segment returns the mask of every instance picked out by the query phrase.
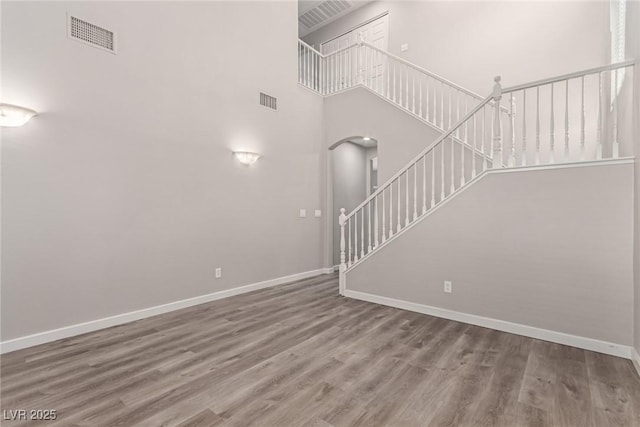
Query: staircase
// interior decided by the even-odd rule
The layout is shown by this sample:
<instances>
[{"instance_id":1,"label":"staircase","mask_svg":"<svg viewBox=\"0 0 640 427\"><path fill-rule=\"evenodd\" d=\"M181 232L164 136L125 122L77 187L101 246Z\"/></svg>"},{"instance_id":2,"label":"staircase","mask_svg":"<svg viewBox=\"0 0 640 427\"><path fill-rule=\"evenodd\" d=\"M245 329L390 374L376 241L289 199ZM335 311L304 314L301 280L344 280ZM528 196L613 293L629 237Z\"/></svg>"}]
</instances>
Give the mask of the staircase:
<instances>
[{"instance_id":1,"label":"staircase","mask_svg":"<svg viewBox=\"0 0 640 427\"><path fill-rule=\"evenodd\" d=\"M441 132L448 130L470 110L483 100L481 96L417 65L367 43L361 41L326 55L321 53L301 40L298 40L298 84L322 96L329 96L359 87L364 88L431 127ZM507 117L510 111L502 106L501 111Z\"/></svg>"},{"instance_id":2,"label":"staircase","mask_svg":"<svg viewBox=\"0 0 640 427\"><path fill-rule=\"evenodd\" d=\"M621 158L628 154L621 147L620 136L630 123L621 123L620 108L624 101L623 90L631 91L632 79L624 76L634 71L634 60L627 61L506 88L502 87L500 77L496 77L492 93L485 99L440 77L370 45L360 42L328 55L323 55L299 41L299 84L321 95L327 96L357 87L363 87L442 132L438 138L395 174L350 213L342 209L339 217L340 235L340 293L345 294L346 273L413 226L462 190L495 169L540 167L552 164L572 164Z\"/></svg>"}]
</instances>

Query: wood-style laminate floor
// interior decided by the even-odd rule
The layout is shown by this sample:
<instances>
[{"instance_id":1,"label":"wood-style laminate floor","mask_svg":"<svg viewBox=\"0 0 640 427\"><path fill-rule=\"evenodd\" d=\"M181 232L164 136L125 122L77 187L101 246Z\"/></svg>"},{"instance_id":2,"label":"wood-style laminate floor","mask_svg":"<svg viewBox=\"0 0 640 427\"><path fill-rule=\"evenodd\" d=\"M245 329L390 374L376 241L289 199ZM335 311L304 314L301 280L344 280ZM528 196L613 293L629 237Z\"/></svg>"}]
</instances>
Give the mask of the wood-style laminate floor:
<instances>
[{"instance_id":1,"label":"wood-style laminate floor","mask_svg":"<svg viewBox=\"0 0 640 427\"><path fill-rule=\"evenodd\" d=\"M54 422L2 422L6 425L158 426L163 425L198 426L573 426L577 427L640 426L640 380L628 360L346 298L338 296L336 275L327 275L238 296L3 355L1 359L2 409L57 409L58 419Z\"/></svg>"}]
</instances>

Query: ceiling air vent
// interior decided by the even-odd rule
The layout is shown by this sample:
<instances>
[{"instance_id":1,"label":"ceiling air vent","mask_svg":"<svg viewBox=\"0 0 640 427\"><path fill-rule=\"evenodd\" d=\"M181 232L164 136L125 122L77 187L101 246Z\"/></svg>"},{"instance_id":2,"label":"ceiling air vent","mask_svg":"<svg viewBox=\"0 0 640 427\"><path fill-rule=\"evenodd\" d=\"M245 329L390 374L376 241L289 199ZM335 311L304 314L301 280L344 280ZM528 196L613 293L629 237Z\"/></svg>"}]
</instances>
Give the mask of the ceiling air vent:
<instances>
[{"instance_id":1,"label":"ceiling air vent","mask_svg":"<svg viewBox=\"0 0 640 427\"><path fill-rule=\"evenodd\" d=\"M299 22L308 29L316 26L328 20L334 16L352 7L352 4L346 0L327 0L320 3L299 16Z\"/></svg>"},{"instance_id":2,"label":"ceiling air vent","mask_svg":"<svg viewBox=\"0 0 640 427\"><path fill-rule=\"evenodd\" d=\"M69 15L68 24L68 33L69 37L76 40L89 45L116 54L116 37L114 32L75 17Z\"/></svg>"},{"instance_id":3,"label":"ceiling air vent","mask_svg":"<svg viewBox=\"0 0 640 427\"><path fill-rule=\"evenodd\" d=\"M261 92L260 93L260 105L261 105L274 110L277 110L277 98L274 97Z\"/></svg>"}]
</instances>

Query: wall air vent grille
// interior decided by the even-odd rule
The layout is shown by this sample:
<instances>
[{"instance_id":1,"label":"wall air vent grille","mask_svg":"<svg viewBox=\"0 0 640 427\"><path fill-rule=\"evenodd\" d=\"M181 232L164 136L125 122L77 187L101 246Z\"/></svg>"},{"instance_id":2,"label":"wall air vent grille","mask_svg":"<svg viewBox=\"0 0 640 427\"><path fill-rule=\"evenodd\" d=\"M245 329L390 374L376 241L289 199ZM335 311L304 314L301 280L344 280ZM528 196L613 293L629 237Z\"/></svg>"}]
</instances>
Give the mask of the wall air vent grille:
<instances>
[{"instance_id":1,"label":"wall air vent grille","mask_svg":"<svg viewBox=\"0 0 640 427\"><path fill-rule=\"evenodd\" d=\"M338 14L352 7L351 2L346 0L328 0L322 2L316 6L299 16L299 22L307 29L314 27L328 20Z\"/></svg>"},{"instance_id":2,"label":"wall air vent grille","mask_svg":"<svg viewBox=\"0 0 640 427\"><path fill-rule=\"evenodd\" d=\"M260 93L260 105L261 105L274 110L277 110L277 98L274 97L261 92Z\"/></svg>"},{"instance_id":3,"label":"wall air vent grille","mask_svg":"<svg viewBox=\"0 0 640 427\"><path fill-rule=\"evenodd\" d=\"M95 47L108 51L112 53L116 53L116 37L114 32L80 19L73 16L69 16L68 25L68 33L69 37L89 45Z\"/></svg>"}]
</instances>

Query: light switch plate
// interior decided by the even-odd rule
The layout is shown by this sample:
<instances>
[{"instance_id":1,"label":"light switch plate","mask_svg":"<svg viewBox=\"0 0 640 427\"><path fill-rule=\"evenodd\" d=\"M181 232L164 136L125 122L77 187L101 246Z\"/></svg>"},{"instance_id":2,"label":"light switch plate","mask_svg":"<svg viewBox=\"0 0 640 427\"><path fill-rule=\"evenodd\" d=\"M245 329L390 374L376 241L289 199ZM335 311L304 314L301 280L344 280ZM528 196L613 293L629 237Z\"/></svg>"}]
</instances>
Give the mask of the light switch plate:
<instances>
[{"instance_id":1,"label":"light switch plate","mask_svg":"<svg viewBox=\"0 0 640 427\"><path fill-rule=\"evenodd\" d=\"M299 213L299 217L301 218L305 218L306 216L306 209L300 209Z\"/></svg>"},{"instance_id":2,"label":"light switch plate","mask_svg":"<svg viewBox=\"0 0 640 427\"><path fill-rule=\"evenodd\" d=\"M401 52L409 51L407 50L409 49L408 44L404 43L406 44L401 44Z\"/></svg>"},{"instance_id":3,"label":"light switch plate","mask_svg":"<svg viewBox=\"0 0 640 427\"><path fill-rule=\"evenodd\" d=\"M321 210L316 209L314 213L315 217L318 218L322 216Z\"/></svg>"}]
</instances>

